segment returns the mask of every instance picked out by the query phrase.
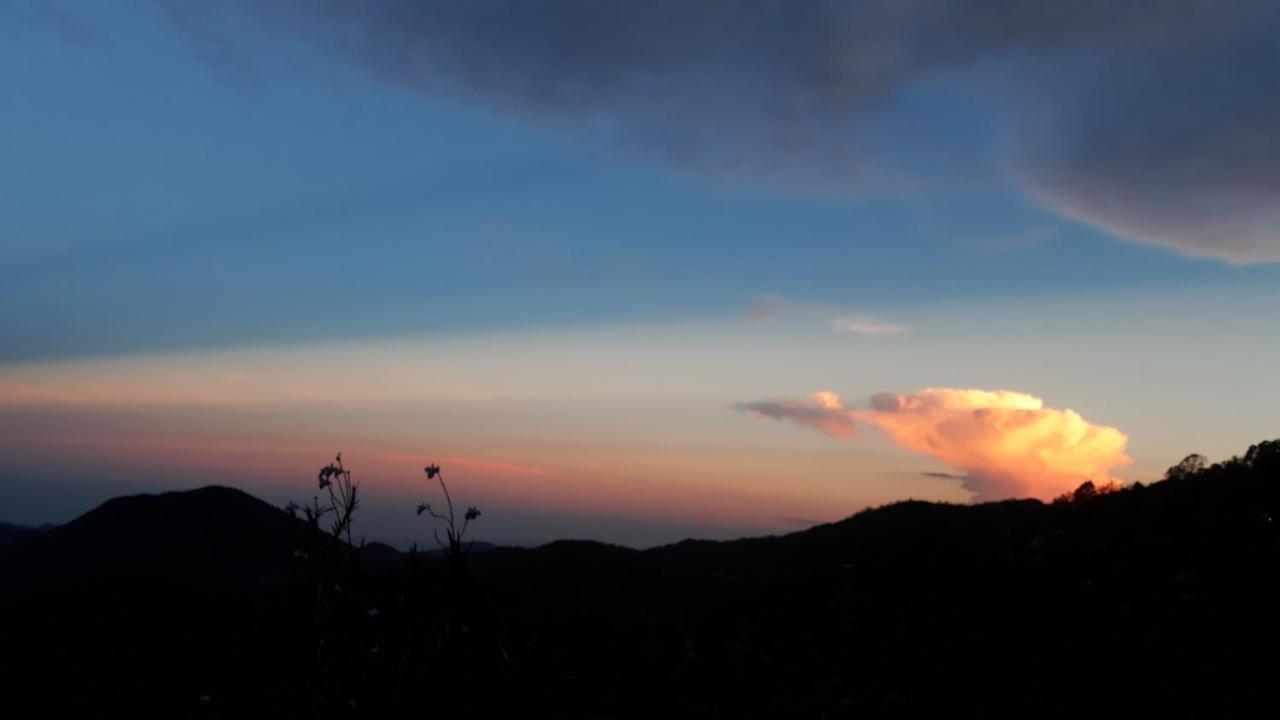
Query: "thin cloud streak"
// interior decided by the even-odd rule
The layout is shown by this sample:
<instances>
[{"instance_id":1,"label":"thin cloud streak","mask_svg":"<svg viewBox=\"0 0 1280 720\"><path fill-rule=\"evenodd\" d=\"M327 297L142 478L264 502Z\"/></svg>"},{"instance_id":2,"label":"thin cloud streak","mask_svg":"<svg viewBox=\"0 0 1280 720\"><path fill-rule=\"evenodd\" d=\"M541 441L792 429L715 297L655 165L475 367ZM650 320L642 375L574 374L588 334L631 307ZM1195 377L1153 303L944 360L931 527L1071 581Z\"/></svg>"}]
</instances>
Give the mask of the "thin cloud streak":
<instances>
[{"instance_id":1,"label":"thin cloud streak","mask_svg":"<svg viewBox=\"0 0 1280 720\"><path fill-rule=\"evenodd\" d=\"M878 322L869 317L860 317L856 318L836 318L832 320L832 328L840 332L863 335L898 335L908 333L908 328L904 325Z\"/></svg>"},{"instance_id":2,"label":"thin cloud streak","mask_svg":"<svg viewBox=\"0 0 1280 720\"><path fill-rule=\"evenodd\" d=\"M843 333L863 335L897 335L909 332L909 328L902 324L881 322L869 314L853 312L849 308L827 303L805 301L788 298L778 295L762 295L754 299L747 310L747 317L754 321L761 321L784 316L829 316L832 331Z\"/></svg>"}]
</instances>

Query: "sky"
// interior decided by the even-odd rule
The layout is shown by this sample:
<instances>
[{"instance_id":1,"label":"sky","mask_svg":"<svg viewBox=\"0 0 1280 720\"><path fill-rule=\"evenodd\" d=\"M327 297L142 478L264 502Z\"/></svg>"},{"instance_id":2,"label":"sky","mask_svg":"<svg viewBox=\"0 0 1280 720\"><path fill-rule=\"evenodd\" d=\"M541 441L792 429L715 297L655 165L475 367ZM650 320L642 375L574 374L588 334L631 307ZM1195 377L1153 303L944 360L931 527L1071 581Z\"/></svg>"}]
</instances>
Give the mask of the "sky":
<instances>
[{"instance_id":1,"label":"sky","mask_svg":"<svg viewBox=\"0 0 1280 720\"><path fill-rule=\"evenodd\" d=\"M208 4L160 0L71 3L0 0L0 461L6 469L5 521L63 523L113 495L227 483L280 505L316 495L316 471L340 451L367 494L356 532L402 545L432 537L415 504L440 501L421 468L438 462L459 501L482 507L476 538L523 545L576 536L632 545L786 532L904 498L960 502L1057 495L1081 483L1152 481L1192 451L1218 461L1279 434L1280 264L1280 51L1272 41L1280 14L1272 3L980 2L467 2L281 0Z\"/></svg>"}]
</instances>

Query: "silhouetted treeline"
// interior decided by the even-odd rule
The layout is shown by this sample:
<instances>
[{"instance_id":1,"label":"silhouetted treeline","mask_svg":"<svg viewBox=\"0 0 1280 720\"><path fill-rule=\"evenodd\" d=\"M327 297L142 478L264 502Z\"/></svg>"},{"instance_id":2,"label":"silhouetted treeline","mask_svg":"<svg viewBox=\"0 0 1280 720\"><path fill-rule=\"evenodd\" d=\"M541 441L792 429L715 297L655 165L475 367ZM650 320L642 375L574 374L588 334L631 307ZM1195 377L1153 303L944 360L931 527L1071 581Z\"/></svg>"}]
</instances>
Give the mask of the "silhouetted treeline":
<instances>
[{"instance_id":1,"label":"silhouetted treeline","mask_svg":"<svg viewBox=\"0 0 1280 720\"><path fill-rule=\"evenodd\" d=\"M0 548L5 698L33 701L48 714L190 717L707 717L860 717L964 715L1035 717L1098 715L1229 717L1264 712L1271 702L1280 601L1280 442L1271 440L1217 465L1192 455L1158 482L1121 489L1084 487L1050 504L1027 500L961 506L908 500L790 535L725 542L689 541L644 551L591 542L561 541L534 549L499 548L470 554L464 575L441 556L321 538L306 523L238 491L222 488L115 499L68 525L33 534L10 534Z\"/></svg>"}]
</instances>

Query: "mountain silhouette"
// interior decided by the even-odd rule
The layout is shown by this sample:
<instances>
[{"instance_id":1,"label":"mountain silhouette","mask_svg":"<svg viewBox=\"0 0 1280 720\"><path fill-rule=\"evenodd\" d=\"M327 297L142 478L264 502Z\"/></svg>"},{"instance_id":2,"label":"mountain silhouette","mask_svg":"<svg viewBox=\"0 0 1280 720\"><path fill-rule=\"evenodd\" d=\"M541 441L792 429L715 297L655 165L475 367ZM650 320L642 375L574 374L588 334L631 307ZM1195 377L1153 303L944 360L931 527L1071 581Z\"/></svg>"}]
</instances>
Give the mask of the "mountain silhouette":
<instances>
[{"instance_id":1,"label":"mountain silhouette","mask_svg":"<svg viewBox=\"0 0 1280 720\"><path fill-rule=\"evenodd\" d=\"M224 487L207 487L196 490L114 498L63 526L53 528L26 542L24 572L71 575L133 572L196 573L210 580L247 581L275 573L294 548L300 547L308 531L304 523L242 491Z\"/></svg>"},{"instance_id":2,"label":"mountain silhouette","mask_svg":"<svg viewBox=\"0 0 1280 720\"><path fill-rule=\"evenodd\" d=\"M1280 442L1267 442L1216 466L1189 459L1155 483L1115 491L1087 486L1052 503L1018 500L966 506L906 500L792 534L721 542L690 540L644 551L589 541L559 541L536 548L495 548L470 556L465 587L447 573L442 558L370 544L361 550L318 537L305 522L237 490L217 487L114 499L63 527L13 534L0 548L0 615L8 619L4 672L10 697L34 696L48 712L232 716L388 716L512 714L539 717L816 717L937 715L1074 716L1084 713L1193 716L1242 714L1269 698L1280 603Z\"/></svg>"},{"instance_id":3,"label":"mountain silhouette","mask_svg":"<svg viewBox=\"0 0 1280 720\"><path fill-rule=\"evenodd\" d=\"M49 524L38 526L31 526L5 522L0 522L0 548L7 544L25 540L33 536L51 529L56 526Z\"/></svg>"}]
</instances>

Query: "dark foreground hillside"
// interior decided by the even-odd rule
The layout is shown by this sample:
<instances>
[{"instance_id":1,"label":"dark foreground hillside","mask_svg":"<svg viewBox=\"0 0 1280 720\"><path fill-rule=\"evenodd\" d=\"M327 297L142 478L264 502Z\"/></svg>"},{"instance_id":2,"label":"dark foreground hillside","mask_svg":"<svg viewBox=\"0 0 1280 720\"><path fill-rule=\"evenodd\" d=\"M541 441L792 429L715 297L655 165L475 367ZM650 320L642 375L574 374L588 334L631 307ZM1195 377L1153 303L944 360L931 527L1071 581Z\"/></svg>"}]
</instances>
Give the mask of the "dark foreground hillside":
<instances>
[{"instance_id":1,"label":"dark foreground hillside","mask_svg":"<svg viewBox=\"0 0 1280 720\"><path fill-rule=\"evenodd\" d=\"M689 541L644 552L582 541L473 553L461 579L439 557L401 554L383 545L358 552L312 532L304 522L238 491L222 488L116 499L67 525L37 532L7 532L0 547L1 688L8 707L34 702L26 716L310 717L863 717L935 715L1049 717L1128 713L1134 716L1219 717L1271 711L1280 635L1280 442L1267 442L1230 461L1206 468L1187 462L1153 485L1106 493L1083 491L1054 504L1018 500L965 507L906 501L788 536L721 542Z\"/></svg>"}]
</instances>

